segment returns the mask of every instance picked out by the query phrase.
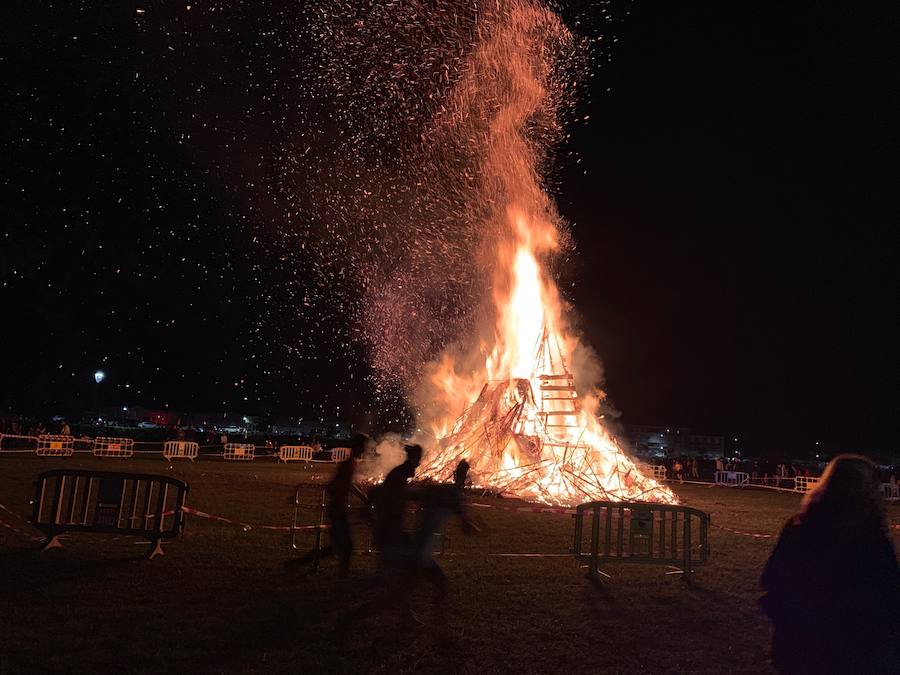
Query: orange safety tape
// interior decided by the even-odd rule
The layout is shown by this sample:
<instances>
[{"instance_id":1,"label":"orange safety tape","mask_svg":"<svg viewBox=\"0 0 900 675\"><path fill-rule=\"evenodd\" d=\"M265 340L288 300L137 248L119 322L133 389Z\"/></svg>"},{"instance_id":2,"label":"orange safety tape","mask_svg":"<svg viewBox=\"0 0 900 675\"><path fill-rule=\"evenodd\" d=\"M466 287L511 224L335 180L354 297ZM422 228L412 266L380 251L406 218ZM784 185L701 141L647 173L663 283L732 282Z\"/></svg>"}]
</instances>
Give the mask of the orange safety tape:
<instances>
[{"instance_id":1,"label":"orange safety tape","mask_svg":"<svg viewBox=\"0 0 900 675\"><path fill-rule=\"evenodd\" d=\"M291 532L305 530L328 529L329 525L289 526L263 525L247 523L233 520L185 506L181 509L186 513L207 519L239 526L248 531L254 528L277 531Z\"/></svg>"},{"instance_id":2,"label":"orange safety tape","mask_svg":"<svg viewBox=\"0 0 900 675\"><path fill-rule=\"evenodd\" d=\"M757 538L773 538L778 535L773 534L748 532L737 530L710 522L710 525L715 528L720 529L735 534Z\"/></svg>"},{"instance_id":3,"label":"orange safety tape","mask_svg":"<svg viewBox=\"0 0 900 675\"><path fill-rule=\"evenodd\" d=\"M29 540L34 541L41 541L44 539L42 537L38 537L27 533L17 528L10 525L4 521L0 520L0 526L1 526L14 532Z\"/></svg>"}]
</instances>

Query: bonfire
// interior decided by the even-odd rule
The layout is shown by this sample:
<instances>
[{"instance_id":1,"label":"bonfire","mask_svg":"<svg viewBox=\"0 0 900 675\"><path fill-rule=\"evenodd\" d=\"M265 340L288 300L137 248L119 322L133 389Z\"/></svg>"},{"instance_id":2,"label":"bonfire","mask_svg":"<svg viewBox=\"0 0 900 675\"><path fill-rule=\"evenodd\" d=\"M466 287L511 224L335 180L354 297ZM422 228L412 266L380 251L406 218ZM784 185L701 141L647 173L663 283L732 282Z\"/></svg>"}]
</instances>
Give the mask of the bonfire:
<instances>
[{"instance_id":1,"label":"bonfire","mask_svg":"<svg viewBox=\"0 0 900 675\"><path fill-rule=\"evenodd\" d=\"M541 145L533 139L536 126L551 129L557 122L559 81L555 81L550 44L563 44L571 36L555 15L531 1L499 2L496 19L487 25L448 103L450 125L465 125L484 130L480 172L485 202L495 205L485 228L497 233L490 241L491 297L488 302L493 322L489 337L475 349L482 356L477 367L463 364L448 351L434 368L428 384L442 411L434 419L421 421L438 440L427 454L421 475L437 480L450 480L458 460L467 459L474 484L505 494L548 504L570 505L593 500L642 500L674 503L674 494L641 472L606 428L597 412L603 395L596 387L578 394L572 366L575 354L585 352L568 320L569 311L549 271L549 261L560 246L562 224L540 178Z\"/></svg>"}]
</instances>

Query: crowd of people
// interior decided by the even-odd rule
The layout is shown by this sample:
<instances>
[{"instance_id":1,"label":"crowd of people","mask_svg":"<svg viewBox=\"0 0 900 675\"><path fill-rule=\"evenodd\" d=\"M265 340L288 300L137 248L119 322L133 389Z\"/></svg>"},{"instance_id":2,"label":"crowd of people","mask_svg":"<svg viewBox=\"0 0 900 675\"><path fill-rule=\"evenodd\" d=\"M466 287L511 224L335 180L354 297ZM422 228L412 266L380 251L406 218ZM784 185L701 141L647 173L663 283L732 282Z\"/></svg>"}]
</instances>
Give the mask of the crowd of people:
<instances>
[{"instance_id":1,"label":"crowd of people","mask_svg":"<svg viewBox=\"0 0 900 675\"><path fill-rule=\"evenodd\" d=\"M761 459L745 459L720 457L713 460L687 455L668 456L662 463L666 468L666 474L668 478L680 481L713 481L717 472L738 472L747 473L752 484L776 487L793 487L798 477L818 477L822 475L825 463L815 462L801 462L796 460L778 459L767 460ZM883 466L876 468L882 483L897 484L900 480L900 466Z\"/></svg>"},{"instance_id":2,"label":"crowd of people","mask_svg":"<svg viewBox=\"0 0 900 675\"><path fill-rule=\"evenodd\" d=\"M19 415L0 416L0 434L8 435L37 436L50 433L61 434L71 434L70 424L64 419L60 418L49 420Z\"/></svg>"}]
</instances>

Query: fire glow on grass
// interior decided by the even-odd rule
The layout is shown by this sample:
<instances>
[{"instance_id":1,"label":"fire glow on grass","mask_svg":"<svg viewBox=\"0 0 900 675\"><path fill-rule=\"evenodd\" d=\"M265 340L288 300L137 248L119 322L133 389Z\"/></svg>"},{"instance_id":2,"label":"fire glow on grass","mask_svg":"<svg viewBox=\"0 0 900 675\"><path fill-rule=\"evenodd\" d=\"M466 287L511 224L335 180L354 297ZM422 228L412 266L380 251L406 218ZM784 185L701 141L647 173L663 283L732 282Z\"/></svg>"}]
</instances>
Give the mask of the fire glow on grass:
<instances>
[{"instance_id":1,"label":"fire glow on grass","mask_svg":"<svg viewBox=\"0 0 900 675\"><path fill-rule=\"evenodd\" d=\"M544 503L570 505L592 500L644 500L671 503L676 500L670 491L642 473L622 451L596 414L602 392L578 396L571 366L580 343L566 320L564 302L548 270L548 261L559 248L561 233L556 207L543 188L539 171L541 151L534 139L535 124L557 124L552 91L555 86L551 43L567 40L568 31L556 15L534 2L498 2L499 17L480 38L450 98L450 118L461 124L473 113L488 117L481 166L484 196L496 205L489 228L498 233L490 242L493 327L479 348L479 366L470 368L448 351L432 369L427 386L438 402L439 412L420 422L438 439L424 460L421 475L440 481L450 480L459 459L469 460L473 483L509 495Z\"/></svg>"}]
</instances>

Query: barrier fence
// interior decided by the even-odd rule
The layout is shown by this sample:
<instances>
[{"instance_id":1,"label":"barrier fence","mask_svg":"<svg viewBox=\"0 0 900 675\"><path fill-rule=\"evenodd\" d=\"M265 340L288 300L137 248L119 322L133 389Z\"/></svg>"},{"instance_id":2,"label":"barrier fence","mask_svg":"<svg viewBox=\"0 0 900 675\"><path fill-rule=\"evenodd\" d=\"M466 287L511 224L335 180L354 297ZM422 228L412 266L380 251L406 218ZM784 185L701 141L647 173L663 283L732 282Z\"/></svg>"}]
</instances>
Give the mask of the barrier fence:
<instances>
[{"instance_id":1,"label":"barrier fence","mask_svg":"<svg viewBox=\"0 0 900 675\"><path fill-rule=\"evenodd\" d=\"M308 463L313 461L314 449L312 446L300 445L287 445L279 447L278 457L278 461L282 462L297 461L302 461Z\"/></svg>"},{"instance_id":2,"label":"barrier fence","mask_svg":"<svg viewBox=\"0 0 900 675\"><path fill-rule=\"evenodd\" d=\"M197 442L181 441L165 441L162 453L164 458L168 460L179 458L185 458L192 461L198 456L199 450L199 446Z\"/></svg>"},{"instance_id":3,"label":"barrier fence","mask_svg":"<svg viewBox=\"0 0 900 675\"><path fill-rule=\"evenodd\" d=\"M223 456L225 460L248 461L252 461L255 456L255 445L251 444L226 443L224 447Z\"/></svg>"},{"instance_id":4,"label":"barrier fence","mask_svg":"<svg viewBox=\"0 0 900 675\"><path fill-rule=\"evenodd\" d=\"M159 452L167 460L184 458L192 461L200 456L200 450L222 448L222 453L209 453L203 456L220 456L227 460L250 461L257 457L256 448L271 451L264 455L286 463L291 461L339 463L347 460L353 454L350 447L336 447L326 451L307 445L284 445L273 452L270 446L236 443L201 445L192 441L177 440L165 441L137 441L127 438L98 437L94 438L55 434L30 435L0 433L0 454L32 453L42 457L71 457L74 453L89 452L98 457L130 458L136 453L149 454ZM702 481L683 481L687 483L714 486L763 488L789 492L806 493L817 485L822 477L810 476L781 476L751 477L749 473L736 471L716 471L713 483ZM664 465L638 464L639 470L659 481L668 480L667 469ZM900 489L896 483L882 483L881 490L883 498L889 501L900 500ZM155 446L151 449L135 450L135 446ZM315 459L324 455L328 459Z\"/></svg>"},{"instance_id":5,"label":"barrier fence","mask_svg":"<svg viewBox=\"0 0 900 675\"><path fill-rule=\"evenodd\" d=\"M14 434L8 434L0 433L0 451L32 450L36 444L39 437L26 435Z\"/></svg>"},{"instance_id":6,"label":"barrier fence","mask_svg":"<svg viewBox=\"0 0 900 675\"><path fill-rule=\"evenodd\" d=\"M667 467L663 465L659 465L639 464L638 467L641 472L650 476L657 481L663 481L667 479Z\"/></svg>"},{"instance_id":7,"label":"barrier fence","mask_svg":"<svg viewBox=\"0 0 900 675\"><path fill-rule=\"evenodd\" d=\"M794 478L795 484L794 491L802 493L805 493L816 486L820 482L820 477L802 476L797 476Z\"/></svg>"},{"instance_id":8,"label":"barrier fence","mask_svg":"<svg viewBox=\"0 0 900 675\"><path fill-rule=\"evenodd\" d=\"M750 486L750 473L734 471L716 471L715 476L715 484L729 487L740 486Z\"/></svg>"},{"instance_id":9,"label":"barrier fence","mask_svg":"<svg viewBox=\"0 0 900 675\"><path fill-rule=\"evenodd\" d=\"M59 456L66 457L74 454L74 438L69 435L51 435L45 434L37 437L37 444L34 452L39 456Z\"/></svg>"},{"instance_id":10,"label":"barrier fence","mask_svg":"<svg viewBox=\"0 0 900 675\"><path fill-rule=\"evenodd\" d=\"M58 536L66 532L83 532L139 536L148 539L151 545L148 555L150 559L163 554L161 540L175 537L183 527L183 508L188 485L182 481L166 476L71 469L59 469L39 474L36 484L32 518L32 525L48 537L42 550L62 546Z\"/></svg>"},{"instance_id":11,"label":"barrier fence","mask_svg":"<svg viewBox=\"0 0 900 675\"><path fill-rule=\"evenodd\" d=\"M337 447L332 449L330 454L332 463L339 463L345 461L350 457L351 453L351 449L346 447Z\"/></svg>"},{"instance_id":12,"label":"barrier fence","mask_svg":"<svg viewBox=\"0 0 900 675\"><path fill-rule=\"evenodd\" d=\"M709 555L709 515L696 509L680 506L643 503L615 502L589 502L576 507L573 553L580 560L587 559L590 575L610 576L599 568L602 562L656 564L675 568L672 573L692 574L694 568L705 563ZM590 513L589 534L585 541L585 515Z\"/></svg>"},{"instance_id":13,"label":"barrier fence","mask_svg":"<svg viewBox=\"0 0 900 675\"><path fill-rule=\"evenodd\" d=\"M234 443L203 445L193 441L178 440L160 441L138 441L128 438L98 437L94 438L55 434L44 434L37 436L0 433L0 454L13 453L34 453L39 456L70 456L75 453L89 452L98 457L132 457L136 454L160 453L166 460L183 458L193 460L201 456L201 450L222 449L220 453L208 453L209 456L220 456L230 460L249 460L261 456L269 456L284 462L293 461L339 463L349 458L353 452L347 447L338 447L328 450L306 445L292 445L280 446L277 450L268 445L258 445L247 443ZM257 450L265 451L263 455L257 455ZM80 444L85 449L77 449Z\"/></svg>"},{"instance_id":14,"label":"barrier fence","mask_svg":"<svg viewBox=\"0 0 900 675\"><path fill-rule=\"evenodd\" d=\"M98 437L94 441L92 454L97 457L105 457L128 458L132 457L134 453L134 440L125 438Z\"/></svg>"}]
</instances>

